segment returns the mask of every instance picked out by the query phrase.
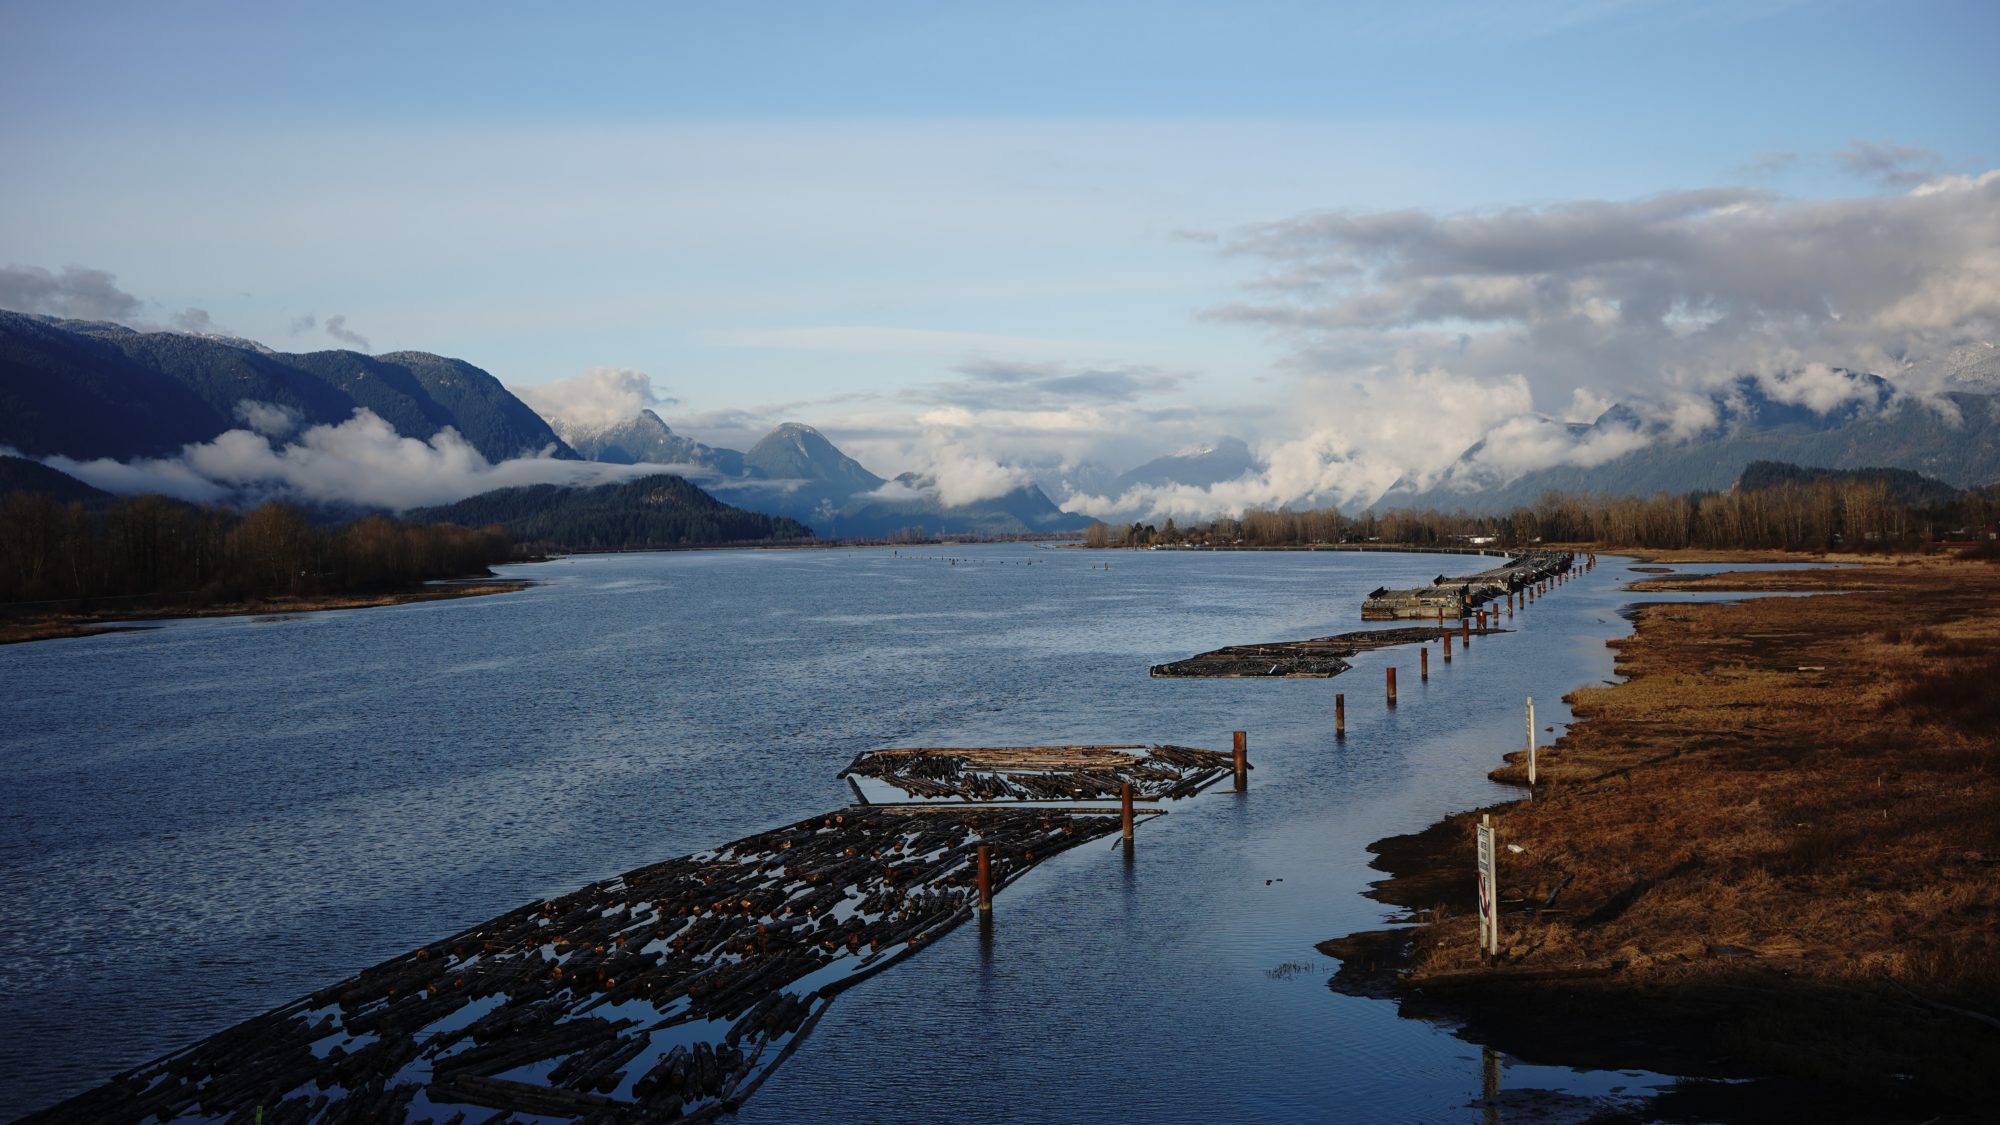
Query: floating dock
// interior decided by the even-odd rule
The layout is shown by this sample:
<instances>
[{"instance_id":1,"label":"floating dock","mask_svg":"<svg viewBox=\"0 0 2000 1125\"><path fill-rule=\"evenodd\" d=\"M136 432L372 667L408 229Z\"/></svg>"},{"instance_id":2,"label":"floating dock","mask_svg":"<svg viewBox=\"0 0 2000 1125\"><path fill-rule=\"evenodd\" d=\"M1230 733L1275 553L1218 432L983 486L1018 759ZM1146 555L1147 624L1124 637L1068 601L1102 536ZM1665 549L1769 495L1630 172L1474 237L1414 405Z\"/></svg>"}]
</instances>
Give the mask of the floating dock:
<instances>
[{"instance_id":1,"label":"floating dock","mask_svg":"<svg viewBox=\"0 0 2000 1125\"><path fill-rule=\"evenodd\" d=\"M1377 588L1363 601L1362 620L1437 619L1456 620L1466 616L1482 604L1531 587L1568 571L1575 559L1571 552L1530 552L1513 559L1504 566L1462 577L1438 576L1429 586L1402 590Z\"/></svg>"},{"instance_id":2,"label":"floating dock","mask_svg":"<svg viewBox=\"0 0 2000 1125\"><path fill-rule=\"evenodd\" d=\"M1469 628L1408 627L1363 631L1306 640L1225 647L1178 661L1153 666L1150 673L1153 678L1330 678L1351 668L1346 658L1364 652L1388 647L1437 641L1449 634L1482 636L1506 631L1497 627Z\"/></svg>"}]
</instances>

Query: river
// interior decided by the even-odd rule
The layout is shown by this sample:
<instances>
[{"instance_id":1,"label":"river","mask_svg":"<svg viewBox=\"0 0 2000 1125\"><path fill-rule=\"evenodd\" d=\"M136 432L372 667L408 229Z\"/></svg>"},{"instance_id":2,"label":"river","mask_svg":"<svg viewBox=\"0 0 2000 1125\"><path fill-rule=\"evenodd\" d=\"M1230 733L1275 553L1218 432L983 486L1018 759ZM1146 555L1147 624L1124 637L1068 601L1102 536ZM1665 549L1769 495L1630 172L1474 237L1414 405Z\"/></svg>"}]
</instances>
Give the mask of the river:
<instances>
[{"instance_id":1,"label":"river","mask_svg":"<svg viewBox=\"0 0 2000 1125\"><path fill-rule=\"evenodd\" d=\"M1612 675L1605 639L1627 633L1618 559L1547 597L1419 680L1414 650L1367 654L1336 680L1149 680L1147 666L1218 646L1352 631L1366 590L1479 567L1478 560L1403 554L1099 552L1002 546L593 556L502 569L541 584L523 593L292 618L183 620L155 630L0 648L0 1027L0 1119L11 1119L365 967L529 901L849 802L837 772L858 750L895 745L1172 742L1227 750L1232 729L1249 731L1251 791L1209 793L1141 826L1133 862L1097 843L1048 861L1000 895L991 927L968 926L839 998L803 1046L746 1105L739 1120L1021 1121L1137 1116L1152 1120L1478 1120L1481 1050L1383 1003L1332 994L1315 941L1377 925L1389 912L1366 898L1368 842L1512 794L1483 777L1521 739L1524 696L1560 731L1565 691ZM1503 1084L1597 1095L1638 1092L1659 1076L1553 1069L1504 1060ZM1383 706L1383 667L1400 666L1400 707ZM1347 694L1348 739L1333 739L1334 692Z\"/></svg>"}]
</instances>

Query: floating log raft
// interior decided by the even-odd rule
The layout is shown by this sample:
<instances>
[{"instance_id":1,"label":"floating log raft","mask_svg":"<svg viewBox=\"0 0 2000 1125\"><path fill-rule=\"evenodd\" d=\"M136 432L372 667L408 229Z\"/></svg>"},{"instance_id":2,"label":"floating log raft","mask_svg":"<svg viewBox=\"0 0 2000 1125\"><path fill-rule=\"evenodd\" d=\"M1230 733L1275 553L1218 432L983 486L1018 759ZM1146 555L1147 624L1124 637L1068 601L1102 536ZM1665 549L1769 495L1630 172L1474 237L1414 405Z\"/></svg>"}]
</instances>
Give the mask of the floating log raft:
<instances>
[{"instance_id":1,"label":"floating log raft","mask_svg":"<svg viewBox=\"0 0 2000 1125\"><path fill-rule=\"evenodd\" d=\"M918 800L999 801L1110 800L1119 796L1122 785L1131 784L1135 800L1154 801L1191 796L1230 772L1232 755L1183 746L1068 746L973 748L900 748L863 752L839 776L871 778Z\"/></svg>"},{"instance_id":2,"label":"floating log raft","mask_svg":"<svg viewBox=\"0 0 2000 1125\"><path fill-rule=\"evenodd\" d=\"M1568 552L1531 552L1510 560L1506 565L1464 577L1438 576L1430 586L1402 590L1376 589L1364 600L1361 615L1364 620L1410 619L1436 619L1440 613L1449 621L1466 616L1476 607L1570 570L1574 556Z\"/></svg>"},{"instance_id":3,"label":"floating log raft","mask_svg":"<svg viewBox=\"0 0 2000 1125\"><path fill-rule=\"evenodd\" d=\"M839 991L939 937L971 914L975 896L972 862L979 845L990 845L994 886L1003 885L1046 858L1121 828L1115 811L954 806L946 809L852 807L769 831L711 851L660 863L518 910L388 962L120 1077L24 1121L118 1123L195 1120L233 1123L471 1121L517 1117L598 1123L713 1119L737 1105L781 1061Z\"/></svg>"},{"instance_id":4,"label":"floating log raft","mask_svg":"<svg viewBox=\"0 0 2000 1125\"><path fill-rule=\"evenodd\" d=\"M1153 678L1325 678L1337 675L1351 667L1345 658L1376 649L1434 641L1449 633L1456 636L1458 629L1409 627L1379 630L1367 630L1307 640L1227 647L1151 668ZM1497 627L1469 630L1478 636L1506 631Z\"/></svg>"}]
</instances>

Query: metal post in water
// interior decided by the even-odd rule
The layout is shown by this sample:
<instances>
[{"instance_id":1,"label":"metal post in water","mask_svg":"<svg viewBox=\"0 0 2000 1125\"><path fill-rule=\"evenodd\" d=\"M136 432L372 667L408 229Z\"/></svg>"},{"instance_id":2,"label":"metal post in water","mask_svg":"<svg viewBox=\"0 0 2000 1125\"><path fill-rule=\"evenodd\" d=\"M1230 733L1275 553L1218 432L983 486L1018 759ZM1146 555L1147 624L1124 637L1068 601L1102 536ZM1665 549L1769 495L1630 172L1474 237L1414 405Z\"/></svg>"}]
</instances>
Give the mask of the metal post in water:
<instances>
[{"instance_id":1,"label":"metal post in water","mask_svg":"<svg viewBox=\"0 0 2000 1125\"><path fill-rule=\"evenodd\" d=\"M1396 705L1397 699L1396 668L1390 666L1386 671L1386 678L1387 704L1392 707Z\"/></svg>"},{"instance_id":2,"label":"metal post in water","mask_svg":"<svg viewBox=\"0 0 2000 1125\"><path fill-rule=\"evenodd\" d=\"M1247 734L1243 731L1234 731L1233 736L1233 762L1235 791L1242 792L1247 790Z\"/></svg>"},{"instance_id":3,"label":"metal post in water","mask_svg":"<svg viewBox=\"0 0 2000 1125\"><path fill-rule=\"evenodd\" d=\"M1460 633L1460 637L1461 643L1469 646L1470 632L1470 618L1461 618L1460 623L1461 628Z\"/></svg>"},{"instance_id":4,"label":"metal post in water","mask_svg":"<svg viewBox=\"0 0 2000 1125\"><path fill-rule=\"evenodd\" d=\"M1489 1047L1482 1047L1482 1125L1499 1125L1502 1119L1500 1114L1501 1068L1499 1056Z\"/></svg>"},{"instance_id":5,"label":"metal post in water","mask_svg":"<svg viewBox=\"0 0 2000 1125\"><path fill-rule=\"evenodd\" d=\"M1442 655L1443 661L1448 664L1452 659L1452 640L1451 636L1448 632L1442 635L1443 646Z\"/></svg>"},{"instance_id":6,"label":"metal post in water","mask_svg":"<svg viewBox=\"0 0 2000 1125\"><path fill-rule=\"evenodd\" d=\"M990 845L981 843L977 849L977 881L978 907L981 911L990 912L992 907L991 870Z\"/></svg>"},{"instance_id":7,"label":"metal post in water","mask_svg":"<svg viewBox=\"0 0 2000 1125\"><path fill-rule=\"evenodd\" d=\"M1337 738L1345 739L1345 718L1344 693L1337 693L1335 701L1336 734Z\"/></svg>"},{"instance_id":8,"label":"metal post in water","mask_svg":"<svg viewBox=\"0 0 2000 1125\"><path fill-rule=\"evenodd\" d=\"M1124 840L1131 841L1134 837L1134 814L1132 785L1128 782L1121 784L1121 800L1122 836Z\"/></svg>"},{"instance_id":9,"label":"metal post in water","mask_svg":"<svg viewBox=\"0 0 2000 1125\"><path fill-rule=\"evenodd\" d=\"M1420 648L1420 678L1427 683L1428 675L1428 647L1424 646Z\"/></svg>"}]
</instances>

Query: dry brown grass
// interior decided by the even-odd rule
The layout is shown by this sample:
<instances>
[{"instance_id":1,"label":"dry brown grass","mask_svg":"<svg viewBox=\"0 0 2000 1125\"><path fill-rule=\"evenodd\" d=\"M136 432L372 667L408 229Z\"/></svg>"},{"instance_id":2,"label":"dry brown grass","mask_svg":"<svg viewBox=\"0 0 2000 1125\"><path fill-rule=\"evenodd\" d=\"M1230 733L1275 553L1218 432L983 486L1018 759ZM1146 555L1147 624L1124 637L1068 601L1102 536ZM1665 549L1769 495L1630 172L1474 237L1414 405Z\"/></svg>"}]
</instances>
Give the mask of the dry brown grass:
<instances>
[{"instance_id":1,"label":"dry brown grass","mask_svg":"<svg viewBox=\"0 0 2000 1125\"><path fill-rule=\"evenodd\" d=\"M1993 1093L2000 1066L2000 1028L1939 1004L2000 1018L2000 567L1934 556L1837 570L1664 579L1646 589L1809 590L1838 596L1755 599L1728 605L1654 605L1640 610L1637 635L1615 644L1623 685L1580 689L1569 698L1581 722L1537 759L1542 786L1535 799L1494 810L1501 840L1526 850L1502 853L1503 951L1496 969L1481 966L1469 903L1446 903L1460 915L1422 929L1410 980L1448 983L1587 966L1617 967L1609 976L1562 987L1611 1010L1643 994L1696 1004L1735 1063L1888 1094L1915 1089L1948 1105ZM1435 830L1460 872L1471 853L1471 813ZM1524 753L1514 752L1496 779L1524 782Z\"/></svg>"}]
</instances>

